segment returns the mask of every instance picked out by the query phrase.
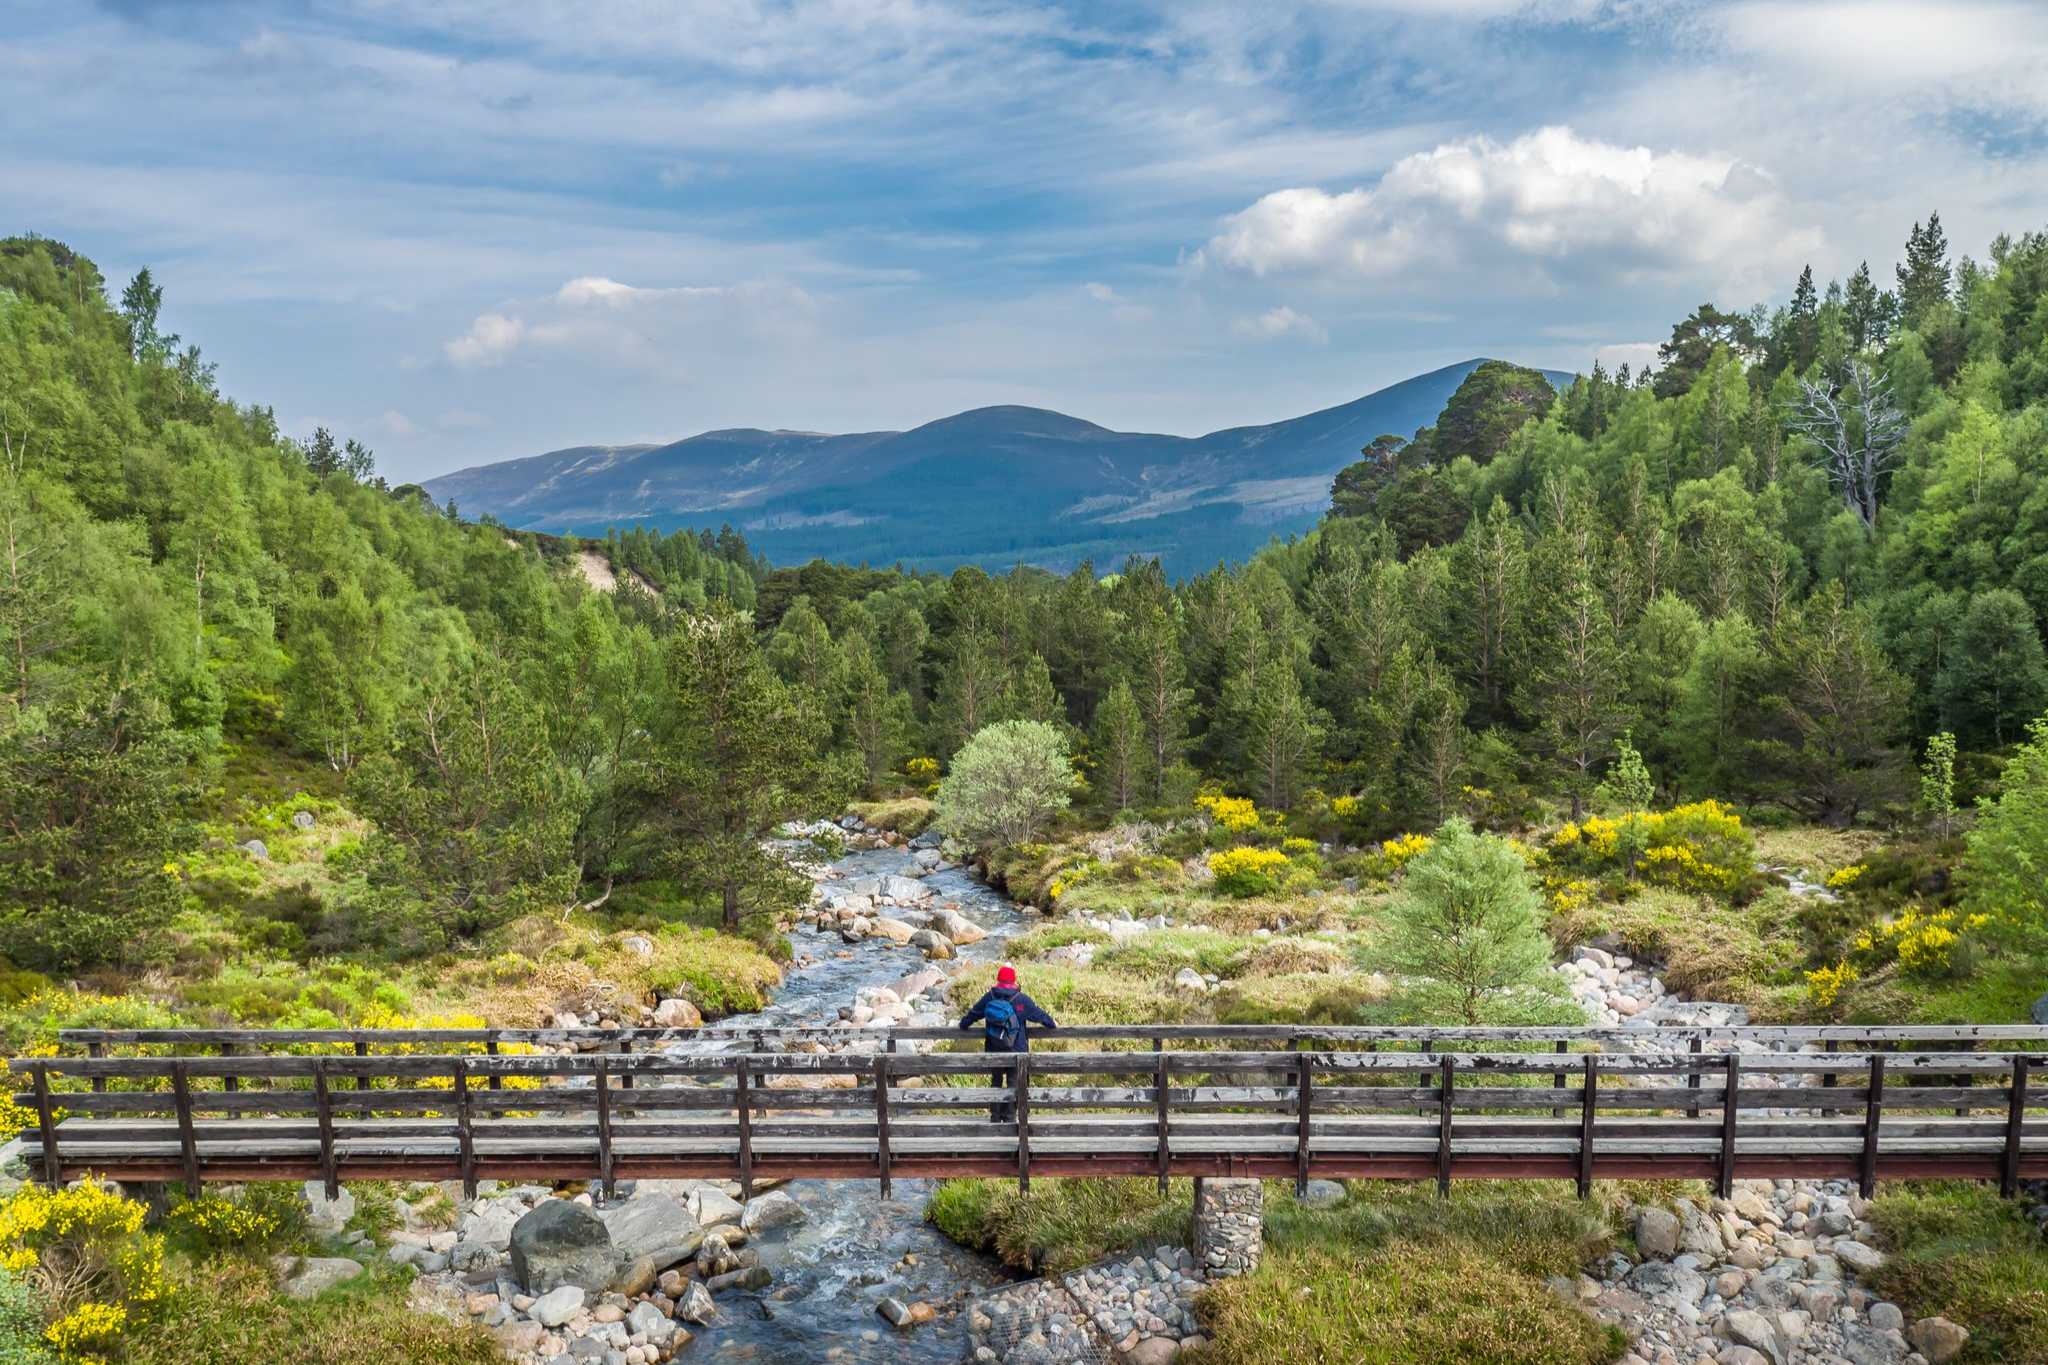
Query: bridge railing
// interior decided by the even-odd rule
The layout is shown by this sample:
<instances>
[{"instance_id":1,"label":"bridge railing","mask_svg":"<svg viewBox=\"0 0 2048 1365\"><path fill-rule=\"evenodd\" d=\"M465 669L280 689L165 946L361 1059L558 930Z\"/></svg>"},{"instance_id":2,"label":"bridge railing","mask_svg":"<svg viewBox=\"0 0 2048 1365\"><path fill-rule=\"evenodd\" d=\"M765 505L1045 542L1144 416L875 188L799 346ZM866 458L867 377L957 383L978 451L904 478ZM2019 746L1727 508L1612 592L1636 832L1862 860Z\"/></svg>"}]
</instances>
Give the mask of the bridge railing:
<instances>
[{"instance_id":1,"label":"bridge railing","mask_svg":"<svg viewBox=\"0 0 2048 1365\"><path fill-rule=\"evenodd\" d=\"M26 1154L46 1181L88 1170L122 1180L173 1181L382 1178L591 1180L601 1185L648 1177L779 1178L941 1176L1218 1175L1430 1179L1525 1177L1572 1179L1583 1194L1597 1177L1711 1178L1724 1193L1739 1175L1853 1177L1868 1191L1879 1178L1932 1176L1995 1179L2010 1192L2021 1178L2048 1174L2048 1095L2029 1087L2033 1053L1947 1050L1766 1053L1451 1051L1435 1030L1436 1046L1419 1051L1312 1048L1237 1050L1111 1049L1023 1054L710 1052L399 1053L63 1056L15 1060L38 1121ZM176 1047L207 1042L179 1029Z\"/></svg>"}]
</instances>

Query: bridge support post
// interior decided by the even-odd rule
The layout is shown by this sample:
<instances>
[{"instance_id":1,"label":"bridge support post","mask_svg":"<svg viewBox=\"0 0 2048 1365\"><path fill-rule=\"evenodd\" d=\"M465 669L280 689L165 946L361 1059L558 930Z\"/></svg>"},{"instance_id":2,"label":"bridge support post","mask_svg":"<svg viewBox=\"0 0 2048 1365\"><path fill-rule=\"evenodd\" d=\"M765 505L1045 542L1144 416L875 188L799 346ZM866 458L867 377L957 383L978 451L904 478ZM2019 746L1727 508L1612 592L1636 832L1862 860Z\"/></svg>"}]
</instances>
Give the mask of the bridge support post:
<instances>
[{"instance_id":1,"label":"bridge support post","mask_svg":"<svg viewBox=\"0 0 2048 1365\"><path fill-rule=\"evenodd\" d=\"M1197 1263L1212 1279L1248 1274L1258 1268L1263 1252L1263 1184L1258 1179L1211 1177L1198 1180L1194 1212L1194 1250Z\"/></svg>"}]
</instances>

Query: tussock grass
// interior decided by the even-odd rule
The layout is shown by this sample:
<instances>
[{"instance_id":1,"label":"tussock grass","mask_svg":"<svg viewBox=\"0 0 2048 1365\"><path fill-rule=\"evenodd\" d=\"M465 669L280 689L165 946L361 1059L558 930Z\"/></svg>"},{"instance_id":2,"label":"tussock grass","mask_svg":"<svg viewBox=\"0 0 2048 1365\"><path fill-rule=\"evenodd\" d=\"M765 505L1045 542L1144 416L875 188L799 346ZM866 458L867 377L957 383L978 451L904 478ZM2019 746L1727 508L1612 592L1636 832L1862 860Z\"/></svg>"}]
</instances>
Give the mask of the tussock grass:
<instances>
[{"instance_id":1,"label":"tussock grass","mask_svg":"<svg viewBox=\"0 0 2048 1365\"><path fill-rule=\"evenodd\" d=\"M363 1275L312 1301L296 1301L275 1293L267 1267L230 1258L194 1267L176 1286L163 1312L144 1329L126 1335L123 1358L127 1365L240 1365L259 1360L273 1365L501 1365L503 1356L487 1332L407 1310L405 1303L411 1273L372 1264Z\"/></svg>"},{"instance_id":2,"label":"tussock grass","mask_svg":"<svg viewBox=\"0 0 2048 1365\"><path fill-rule=\"evenodd\" d=\"M1927 1183L1883 1188L1871 1214L1890 1257L1874 1275L1876 1289L1900 1305L1909 1319L1940 1313L1968 1328L1972 1336L1958 1362L2013 1362L2017 1365L2048 1363L2048 1255L2019 1203L2000 1199L1992 1187L1962 1183Z\"/></svg>"},{"instance_id":3,"label":"tussock grass","mask_svg":"<svg viewBox=\"0 0 2048 1365\"><path fill-rule=\"evenodd\" d=\"M914 838L929 828L935 818L936 808L932 801L922 797L911 796L885 800L852 804L848 809L871 826Z\"/></svg>"},{"instance_id":4,"label":"tussock grass","mask_svg":"<svg viewBox=\"0 0 2048 1365\"><path fill-rule=\"evenodd\" d=\"M1790 978L1802 962L1792 904L1783 894L1767 895L1748 906L1733 906L1710 896L1654 887L1641 889L1624 902L1594 901L1552 917L1551 932L1562 947L1569 947L1612 932L1632 954L1664 962L1664 979L1670 988L1693 996L1761 1006L1769 1003L1768 982Z\"/></svg>"},{"instance_id":5,"label":"tussock grass","mask_svg":"<svg viewBox=\"0 0 2048 1365\"><path fill-rule=\"evenodd\" d=\"M1299 1365L1437 1365L1512 1360L1552 1365L1598 1365L1618 1358L1627 1340L1549 1293L1544 1279L1576 1273L1610 1242L1609 1227L1599 1211L1545 1186L1488 1183L1458 1186L1449 1200L1438 1200L1432 1187L1358 1184L1337 1208L1319 1211L1295 1204L1283 1186L1268 1185L1265 1262L1253 1276L1219 1283L1203 1294L1199 1308L1213 1342L1191 1358L1207 1365L1251 1365L1284 1360Z\"/></svg>"},{"instance_id":6,"label":"tussock grass","mask_svg":"<svg viewBox=\"0 0 2048 1365\"><path fill-rule=\"evenodd\" d=\"M1050 1273L1065 1272L1134 1247L1186 1245L1191 1234L1192 1182L1173 1180L1163 1198L1151 1179L1079 1179L1041 1182L1027 1193L1020 1193L1013 1182L977 1179L942 1182L933 1192L926 1216L953 1241L993 1254L1012 1267Z\"/></svg>"}]
</instances>

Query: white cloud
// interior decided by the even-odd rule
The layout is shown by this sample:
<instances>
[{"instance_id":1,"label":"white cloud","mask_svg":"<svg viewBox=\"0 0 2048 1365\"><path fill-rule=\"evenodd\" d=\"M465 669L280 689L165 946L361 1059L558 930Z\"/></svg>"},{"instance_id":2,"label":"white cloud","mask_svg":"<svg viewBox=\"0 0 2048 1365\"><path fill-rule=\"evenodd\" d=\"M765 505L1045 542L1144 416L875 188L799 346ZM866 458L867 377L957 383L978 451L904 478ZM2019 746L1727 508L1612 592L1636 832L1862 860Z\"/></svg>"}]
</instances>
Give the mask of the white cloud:
<instances>
[{"instance_id":1,"label":"white cloud","mask_svg":"<svg viewBox=\"0 0 2048 1365\"><path fill-rule=\"evenodd\" d=\"M1138 323L1148 321L1154 316L1154 310L1149 306L1135 302L1112 286L1100 282L1090 281L1081 286L1090 299L1110 307L1112 316L1118 321L1124 323Z\"/></svg>"},{"instance_id":2,"label":"white cloud","mask_svg":"<svg viewBox=\"0 0 2048 1365\"><path fill-rule=\"evenodd\" d=\"M1567 127L1548 127L1502 144L1480 135L1398 160L1374 187L1332 193L1311 186L1274 191L1224 221L1222 230L1195 255L1194 263L1257 276L1305 274L1379 282L1423 278L1431 289L1457 288L1459 272L1482 272L1488 289L1517 281L1536 292L1557 288L1559 277L1595 274L1622 282L1708 274L1796 260L1819 245L1819 231L1800 225L1768 175L1735 159L1622 146L1580 136Z\"/></svg>"},{"instance_id":3,"label":"white cloud","mask_svg":"<svg viewBox=\"0 0 2048 1365\"><path fill-rule=\"evenodd\" d=\"M1710 30L1746 58L1797 69L1809 80L1819 79L1862 93L1880 89L1893 97L1927 94L1954 105L2048 114L2048 26L2039 3L2005 3L2000 0L1812 0L1791 5L1780 0L1753 0L1706 11Z\"/></svg>"},{"instance_id":4,"label":"white cloud","mask_svg":"<svg viewBox=\"0 0 2048 1365\"><path fill-rule=\"evenodd\" d=\"M749 281L727 286L638 287L603 276L581 276L568 281L547 297L477 316L467 333L443 344L447 359L458 368L472 369L500 364L516 350L535 347L565 349L604 357L643 369L673 373L684 341L710 336L791 336L809 333L817 302L800 287L780 281Z\"/></svg>"},{"instance_id":5,"label":"white cloud","mask_svg":"<svg viewBox=\"0 0 2048 1365\"><path fill-rule=\"evenodd\" d=\"M1659 343L1654 341L1641 341L1605 344L1595 347L1593 357L1611 374L1624 364L1630 365L1632 373L1657 366Z\"/></svg>"},{"instance_id":6,"label":"white cloud","mask_svg":"<svg viewBox=\"0 0 2048 1365\"><path fill-rule=\"evenodd\" d=\"M378 419L378 425L384 433L396 438L403 439L417 434L418 428L405 414L394 408L387 408Z\"/></svg>"},{"instance_id":7,"label":"white cloud","mask_svg":"<svg viewBox=\"0 0 2048 1365\"><path fill-rule=\"evenodd\" d=\"M459 368L478 368L498 365L519 345L526 332L525 322L496 312L487 312L477 317L466 334L445 343L443 348L450 362Z\"/></svg>"},{"instance_id":8,"label":"white cloud","mask_svg":"<svg viewBox=\"0 0 2048 1365\"><path fill-rule=\"evenodd\" d=\"M1238 335L1261 340L1272 340L1290 336L1299 336L1317 344L1325 344L1329 339L1327 329L1310 316L1282 304L1257 315L1237 318L1231 323L1232 331Z\"/></svg>"}]
</instances>

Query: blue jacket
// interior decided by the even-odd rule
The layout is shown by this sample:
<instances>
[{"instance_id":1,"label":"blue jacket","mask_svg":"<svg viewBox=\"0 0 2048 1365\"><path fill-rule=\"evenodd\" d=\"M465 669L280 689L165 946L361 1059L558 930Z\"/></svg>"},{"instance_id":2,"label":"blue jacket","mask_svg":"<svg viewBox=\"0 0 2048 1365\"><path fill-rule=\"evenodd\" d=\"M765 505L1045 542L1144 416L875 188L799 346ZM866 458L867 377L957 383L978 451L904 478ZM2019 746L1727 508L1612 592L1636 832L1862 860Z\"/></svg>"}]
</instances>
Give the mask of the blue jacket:
<instances>
[{"instance_id":1,"label":"blue jacket","mask_svg":"<svg viewBox=\"0 0 2048 1365\"><path fill-rule=\"evenodd\" d=\"M1056 1028L1054 1019L1019 989L1012 987L995 987L985 993L960 1020L959 1027L966 1030L981 1022L991 1001L998 998L1009 1000L1018 1016L1018 1039L1015 1047L999 1045L994 1039L985 1039L985 1050L993 1052L1029 1052L1029 1025L1035 1023L1049 1030Z\"/></svg>"}]
</instances>

